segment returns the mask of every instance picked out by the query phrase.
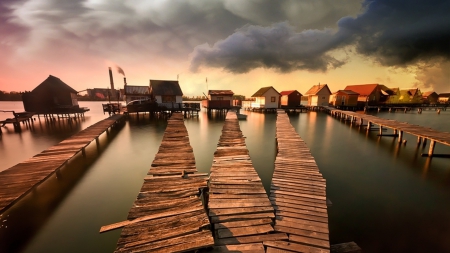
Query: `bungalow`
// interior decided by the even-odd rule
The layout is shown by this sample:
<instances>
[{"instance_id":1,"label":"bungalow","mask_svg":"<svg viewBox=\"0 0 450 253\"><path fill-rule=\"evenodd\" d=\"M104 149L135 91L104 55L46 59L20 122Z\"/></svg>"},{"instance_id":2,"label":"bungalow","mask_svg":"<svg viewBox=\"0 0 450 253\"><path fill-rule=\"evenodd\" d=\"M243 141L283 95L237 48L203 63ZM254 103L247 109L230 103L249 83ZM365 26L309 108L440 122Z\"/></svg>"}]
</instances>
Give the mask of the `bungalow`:
<instances>
[{"instance_id":1,"label":"bungalow","mask_svg":"<svg viewBox=\"0 0 450 253\"><path fill-rule=\"evenodd\" d=\"M280 92L281 96L281 107L296 107L300 105L301 101L302 94L296 90L291 90L287 91L284 91Z\"/></svg>"},{"instance_id":2,"label":"bungalow","mask_svg":"<svg viewBox=\"0 0 450 253\"><path fill-rule=\"evenodd\" d=\"M157 80L150 80L150 88L149 88L151 96L153 97L160 106L164 106L168 108L181 108L183 94L180 86L178 81Z\"/></svg>"},{"instance_id":3,"label":"bungalow","mask_svg":"<svg viewBox=\"0 0 450 253\"><path fill-rule=\"evenodd\" d=\"M329 103L335 107L344 106L348 107L357 106L358 99L359 93L349 90L338 90L337 92L333 93L330 97Z\"/></svg>"},{"instance_id":4,"label":"bungalow","mask_svg":"<svg viewBox=\"0 0 450 253\"><path fill-rule=\"evenodd\" d=\"M438 101L439 96L436 92L432 91L427 91L429 92L425 92L422 94L423 102L423 103L430 104L436 104Z\"/></svg>"},{"instance_id":5,"label":"bungalow","mask_svg":"<svg viewBox=\"0 0 450 253\"><path fill-rule=\"evenodd\" d=\"M55 76L49 75L50 76L30 92L26 92L22 94L22 98L25 111L30 112L34 112L40 114L76 113L84 113L90 109L79 107L77 99L77 91Z\"/></svg>"},{"instance_id":6,"label":"bungalow","mask_svg":"<svg viewBox=\"0 0 450 253\"><path fill-rule=\"evenodd\" d=\"M233 97L234 93L230 90L209 90L208 93L208 98L204 100L202 100L202 106L203 108L212 109L230 109L233 105Z\"/></svg>"},{"instance_id":7,"label":"bungalow","mask_svg":"<svg viewBox=\"0 0 450 253\"><path fill-rule=\"evenodd\" d=\"M438 102L442 104L448 104L450 100L450 93L440 93L438 98Z\"/></svg>"},{"instance_id":8,"label":"bungalow","mask_svg":"<svg viewBox=\"0 0 450 253\"><path fill-rule=\"evenodd\" d=\"M263 108L268 109L279 108L281 94L271 86L267 86L269 87L265 87L261 88L254 94L252 96L255 100L251 105L252 108Z\"/></svg>"},{"instance_id":9,"label":"bungalow","mask_svg":"<svg viewBox=\"0 0 450 253\"><path fill-rule=\"evenodd\" d=\"M351 85L347 86L344 90L350 90L354 92L359 93L358 100L358 105L362 106L367 105L377 105L381 103L385 103L388 99L390 95L390 90L386 87L382 85L376 84L364 84L360 85Z\"/></svg>"},{"instance_id":10,"label":"bungalow","mask_svg":"<svg viewBox=\"0 0 450 253\"><path fill-rule=\"evenodd\" d=\"M328 106L329 104L329 98L331 94L331 92L327 85L328 84L318 84L320 85L315 85L308 90L305 94L308 98L308 105L313 106Z\"/></svg>"}]
</instances>

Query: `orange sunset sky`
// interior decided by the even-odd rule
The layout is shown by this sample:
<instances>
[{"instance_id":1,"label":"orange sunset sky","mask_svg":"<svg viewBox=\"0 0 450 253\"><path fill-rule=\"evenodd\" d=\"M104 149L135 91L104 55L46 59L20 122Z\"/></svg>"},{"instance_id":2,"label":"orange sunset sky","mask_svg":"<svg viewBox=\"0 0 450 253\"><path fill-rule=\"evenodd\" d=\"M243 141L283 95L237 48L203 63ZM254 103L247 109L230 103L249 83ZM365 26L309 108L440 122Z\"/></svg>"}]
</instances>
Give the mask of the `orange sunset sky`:
<instances>
[{"instance_id":1,"label":"orange sunset sky","mask_svg":"<svg viewBox=\"0 0 450 253\"><path fill-rule=\"evenodd\" d=\"M50 75L55 75L78 91L90 88L105 88L109 86L108 67L120 66L124 70L129 85L149 85L149 79L177 80L177 74L184 94L189 96L200 95L208 89L231 89L237 94L249 96L261 87L274 86L278 91L296 89L304 94L314 84L328 84L332 92L354 84L379 83L391 87L409 88L418 87L423 91L450 92L450 17L448 13L450 5L448 0L387 0L371 1L349 0L300 0L296 1L236 0L147 1L135 0L63 0L3 0L0 4L0 91L20 91L31 90ZM123 77L114 70L115 88L123 88Z\"/></svg>"}]
</instances>

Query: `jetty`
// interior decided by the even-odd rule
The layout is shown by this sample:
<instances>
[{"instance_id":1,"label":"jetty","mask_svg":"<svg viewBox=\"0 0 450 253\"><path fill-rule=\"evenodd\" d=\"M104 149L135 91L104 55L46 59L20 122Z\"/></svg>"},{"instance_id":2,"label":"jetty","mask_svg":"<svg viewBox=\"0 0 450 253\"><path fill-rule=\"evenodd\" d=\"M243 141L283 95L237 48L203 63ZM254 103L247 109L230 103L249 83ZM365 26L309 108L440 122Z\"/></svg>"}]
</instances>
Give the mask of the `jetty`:
<instances>
[{"instance_id":1,"label":"jetty","mask_svg":"<svg viewBox=\"0 0 450 253\"><path fill-rule=\"evenodd\" d=\"M276 125L277 154L275 162L275 168L270 190L270 200L274 206L276 215L274 227L274 231L288 235L288 241L268 241L263 244L268 247L267 252L292 252L330 252L328 221L326 191L326 182L319 170L317 165L306 144L295 131L289 120L288 115L282 110L278 110ZM281 251L270 251L271 247Z\"/></svg>"},{"instance_id":2,"label":"jetty","mask_svg":"<svg viewBox=\"0 0 450 253\"><path fill-rule=\"evenodd\" d=\"M240 129L238 118L234 112L228 112L225 121L214 158L209 179L208 212L214 233L214 249L204 252L265 252L263 242L277 240L287 240L287 234L275 234L272 224L274 217L274 210L260 179L252 164L243 134Z\"/></svg>"},{"instance_id":3,"label":"jetty","mask_svg":"<svg viewBox=\"0 0 450 253\"><path fill-rule=\"evenodd\" d=\"M85 155L85 147L89 145L93 140L98 140L99 135L123 121L123 115L115 115L94 124L65 140L18 164L10 168L0 172L0 213L8 208L49 177L81 151Z\"/></svg>"},{"instance_id":4,"label":"jetty","mask_svg":"<svg viewBox=\"0 0 450 253\"><path fill-rule=\"evenodd\" d=\"M192 147L190 146L188 134L181 113L174 113L169 120L158 152L144 181L143 185L132 207L129 212L127 220L102 227L100 232L105 232L114 229L122 228L121 234L117 243L116 252L178 252L193 251L197 249L213 246L214 242L206 212L202 203L201 194L207 186L207 174L196 174L195 161Z\"/></svg>"},{"instance_id":5,"label":"jetty","mask_svg":"<svg viewBox=\"0 0 450 253\"><path fill-rule=\"evenodd\" d=\"M430 128L389 119L385 119L370 115L349 111L344 111L329 107L323 107L332 116L361 126L365 126L367 131L378 130L379 132L378 136L385 136L397 138L400 144L403 140L403 135L406 133L417 137L417 144L419 145L423 142L424 147L429 139L430 142L428 152L421 155L427 157L450 157L450 154L433 154L437 142L450 147L450 132L441 132ZM390 134L386 134L382 131L387 128L392 129L394 133ZM374 125L378 125L378 128L374 128Z\"/></svg>"}]
</instances>

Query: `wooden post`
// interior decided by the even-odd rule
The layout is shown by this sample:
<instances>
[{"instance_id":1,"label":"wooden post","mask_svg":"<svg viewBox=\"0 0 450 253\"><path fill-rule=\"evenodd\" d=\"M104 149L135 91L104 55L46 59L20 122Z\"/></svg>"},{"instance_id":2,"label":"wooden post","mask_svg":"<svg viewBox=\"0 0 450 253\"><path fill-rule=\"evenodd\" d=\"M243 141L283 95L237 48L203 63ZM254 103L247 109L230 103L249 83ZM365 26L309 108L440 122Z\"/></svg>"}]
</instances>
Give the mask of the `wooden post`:
<instances>
[{"instance_id":1,"label":"wooden post","mask_svg":"<svg viewBox=\"0 0 450 253\"><path fill-rule=\"evenodd\" d=\"M399 136L398 142L401 143L402 141L403 135L403 131L400 130L399 133L398 138Z\"/></svg>"},{"instance_id":2,"label":"wooden post","mask_svg":"<svg viewBox=\"0 0 450 253\"><path fill-rule=\"evenodd\" d=\"M436 142L435 140L431 140L430 143L429 151L428 152L428 156L431 157L432 157L434 150Z\"/></svg>"},{"instance_id":3,"label":"wooden post","mask_svg":"<svg viewBox=\"0 0 450 253\"><path fill-rule=\"evenodd\" d=\"M419 136L418 135L417 144L420 145L421 144L422 138Z\"/></svg>"},{"instance_id":4,"label":"wooden post","mask_svg":"<svg viewBox=\"0 0 450 253\"><path fill-rule=\"evenodd\" d=\"M425 147L427 142L427 138L423 138L423 147Z\"/></svg>"},{"instance_id":5,"label":"wooden post","mask_svg":"<svg viewBox=\"0 0 450 253\"><path fill-rule=\"evenodd\" d=\"M382 133L383 129L382 125L379 125L379 135L382 136Z\"/></svg>"},{"instance_id":6,"label":"wooden post","mask_svg":"<svg viewBox=\"0 0 450 253\"><path fill-rule=\"evenodd\" d=\"M394 129L394 134L398 134L398 130L396 129Z\"/></svg>"},{"instance_id":7,"label":"wooden post","mask_svg":"<svg viewBox=\"0 0 450 253\"><path fill-rule=\"evenodd\" d=\"M367 125L367 130L370 131L372 124L373 123L369 121Z\"/></svg>"}]
</instances>

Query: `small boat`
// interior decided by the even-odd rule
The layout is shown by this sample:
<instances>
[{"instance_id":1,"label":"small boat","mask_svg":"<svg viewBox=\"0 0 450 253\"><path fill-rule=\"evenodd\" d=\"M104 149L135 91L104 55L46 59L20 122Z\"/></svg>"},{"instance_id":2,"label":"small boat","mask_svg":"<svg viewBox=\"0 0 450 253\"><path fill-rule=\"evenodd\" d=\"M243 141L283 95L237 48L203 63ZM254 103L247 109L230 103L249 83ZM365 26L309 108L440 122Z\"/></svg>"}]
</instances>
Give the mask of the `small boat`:
<instances>
[{"instance_id":1,"label":"small boat","mask_svg":"<svg viewBox=\"0 0 450 253\"><path fill-rule=\"evenodd\" d=\"M247 115L245 114L243 114L237 113L237 116L238 120L246 120L247 119Z\"/></svg>"}]
</instances>

